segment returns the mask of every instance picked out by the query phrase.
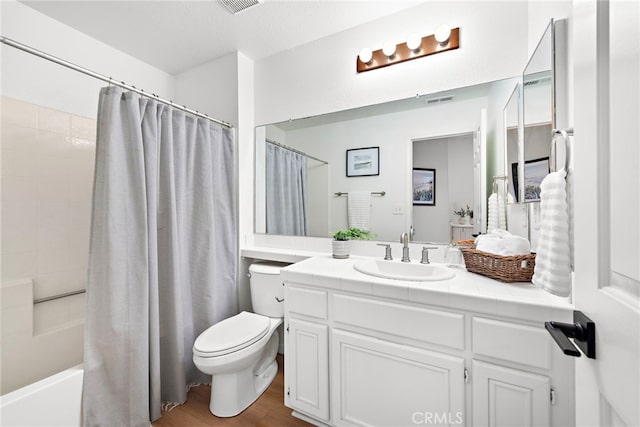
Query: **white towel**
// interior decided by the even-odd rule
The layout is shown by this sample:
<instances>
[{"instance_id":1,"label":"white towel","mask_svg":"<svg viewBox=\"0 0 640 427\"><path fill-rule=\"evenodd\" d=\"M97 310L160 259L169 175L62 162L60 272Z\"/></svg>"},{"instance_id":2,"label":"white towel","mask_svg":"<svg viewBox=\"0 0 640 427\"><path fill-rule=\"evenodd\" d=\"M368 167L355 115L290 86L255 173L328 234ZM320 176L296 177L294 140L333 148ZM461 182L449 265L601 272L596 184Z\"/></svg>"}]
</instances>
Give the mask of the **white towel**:
<instances>
[{"instance_id":1,"label":"white towel","mask_svg":"<svg viewBox=\"0 0 640 427\"><path fill-rule=\"evenodd\" d=\"M546 176L541 183L540 208L540 229L537 247L536 263L532 282L553 294L565 297L569 295L571 290L570 248L569 241L569 220L567 212L566 172L562 169Z\"/></svg>"},{"instance_id":2,"label":"white towel","mask_svg":"<svg viewBox=\"0 0 640 427\"><path fill-rule=\"evenodd\" d=\"M504 198L500 195L496 193L492 193L488 200L488 210L487 233L491 233L493 229L494 230L500 229L501 230L506 230L506 206Z\"/></svg>"},{"instance_id":3,"label":"white towel","mask_svg":"<svg viewBox=\"0 0 640 427\"><path fill-rule=\"evenodd\" d=\"M498 227L503 230L506 230L506 205L504 197L502 195L498 194L497 198L498 214Z\"/></svg>"},{"instance_id":4,"label":"white towel","mask_svg":"<svg viewBox=\"0 0 640 427\"><path fill-rule=\"evenodd\" d=\"M350 228L358 228L362 230L369 231L370 223L371 191L348 191L348 223Z\"/></svg>"}]
</instances>

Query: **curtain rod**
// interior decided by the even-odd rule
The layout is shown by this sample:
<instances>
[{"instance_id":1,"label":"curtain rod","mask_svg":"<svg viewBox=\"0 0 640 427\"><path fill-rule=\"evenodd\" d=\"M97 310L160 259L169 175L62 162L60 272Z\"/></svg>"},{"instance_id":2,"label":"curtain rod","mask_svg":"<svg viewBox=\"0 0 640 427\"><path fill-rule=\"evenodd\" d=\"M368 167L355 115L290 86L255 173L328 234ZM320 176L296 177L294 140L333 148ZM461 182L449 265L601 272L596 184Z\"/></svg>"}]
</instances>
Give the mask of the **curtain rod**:
<instances>
[{"instance_id":1,"label":"curtain rod","mask_svg":"<svg viewBox=\"0 0 640 427\"><path fill-rule=\"evenodd\" d=\"M280 147L293 152L307 157L322 163L326 165L328 164L328 162L315 157L307 154L303 152L279 143L273 140L267 139L265 137L265 141L272 144Z\"/></svg>"},{"instance_id":2,"label":"curtain rod","mask_svg":"<svg viewBox=\"0 0 640 427\"><path fill-rule=\"evenodd\" d=\"M177 109L191 114L198 117L206 119L228 128L232 128L231 124L227 122L210 117L207 115L183 106L178 105L169 100L163 99L155 94L146 92L141 89L137 89L134 85L129 85L122 81L119 82L111 78L59 58L3 36L0 36L0 42L7 45L68 68L113 85L118 86L146 97L154 99L163 104L169 105Z\"/></svg>"}]
</instances>

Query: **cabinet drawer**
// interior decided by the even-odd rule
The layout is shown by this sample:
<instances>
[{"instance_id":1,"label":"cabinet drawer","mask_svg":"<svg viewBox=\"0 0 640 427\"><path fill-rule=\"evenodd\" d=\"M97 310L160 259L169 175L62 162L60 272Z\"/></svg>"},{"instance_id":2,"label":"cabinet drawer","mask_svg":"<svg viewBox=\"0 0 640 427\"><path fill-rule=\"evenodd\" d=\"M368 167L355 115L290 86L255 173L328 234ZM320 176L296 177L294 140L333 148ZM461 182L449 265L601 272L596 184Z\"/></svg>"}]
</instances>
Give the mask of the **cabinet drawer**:
<instances>
[{"instance_id":1,"label":"cabinet drawer","mask_svg":"<svg viewBox=\"0 0 640 427\"><path fill-rule=\"evenodd\" d=\"M376 331L444 346L460 350L464 349L464 315L460 314L386 302L345 295L333 294L333 312L335 321Z\"/></svg>"},{"instance_id":2,"label":"cabinet drawer","mask_svg":"<svg viewBox=\"0 0 640 427\"><path fill-rule=\"evenodd\" d=\"M292 313L313 317L326 320L328 312L327 305L327 291L309 289L296 286L287 283L285 287L285 311Z\"/></svg>"},{"instance_id":3,"label":"cabinet drawer","mask_svg":"<svg viewBox=\"0 0 640 427\"><path fill-rule=\"evenodd\" d=\"M549 336L545 329L484 318L474 316L472 322L472 351L476 354L488 356L550 370L551 361L550 342Z\"/></svg>"}]
</instances>

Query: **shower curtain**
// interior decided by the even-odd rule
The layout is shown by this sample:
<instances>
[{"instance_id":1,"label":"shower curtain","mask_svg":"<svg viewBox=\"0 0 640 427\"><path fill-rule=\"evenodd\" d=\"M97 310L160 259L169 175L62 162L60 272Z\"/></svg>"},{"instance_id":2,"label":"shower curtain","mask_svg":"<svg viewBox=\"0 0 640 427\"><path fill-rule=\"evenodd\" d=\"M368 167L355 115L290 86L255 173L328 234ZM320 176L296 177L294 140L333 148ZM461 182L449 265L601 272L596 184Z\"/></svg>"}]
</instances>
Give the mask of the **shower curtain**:
<instances>
[{"instance_id":1,"label":"shower curtain","mask_svg":"<svg viewBox=\"0 0 640 427\"><path fill-rule=\"evenodd\" d=\"M305 156L267 142L266 147L266 233L273 234L306 236L308 231L308 217L307 160Z\"/></svg>"},{"instance_id":2,"label":"shower curtain","mask_svg":"<svg viewBox=\"0 0 640 427\"><path fill-rule=\"evenodd\" d=\"M101 89L99 102L96 164L93 199L85 332L85 349L83 397L83 421L85 426L104 425L149 426L149 421L160 417L162 403L185 403L189 384L209 382L211 378L199 372L192 362L192 346L197 335L215 323L237 313L236 273L237 259L237 227L234 176L234 138L233 131L116 87Z\"/></svg>"}]
</instances>

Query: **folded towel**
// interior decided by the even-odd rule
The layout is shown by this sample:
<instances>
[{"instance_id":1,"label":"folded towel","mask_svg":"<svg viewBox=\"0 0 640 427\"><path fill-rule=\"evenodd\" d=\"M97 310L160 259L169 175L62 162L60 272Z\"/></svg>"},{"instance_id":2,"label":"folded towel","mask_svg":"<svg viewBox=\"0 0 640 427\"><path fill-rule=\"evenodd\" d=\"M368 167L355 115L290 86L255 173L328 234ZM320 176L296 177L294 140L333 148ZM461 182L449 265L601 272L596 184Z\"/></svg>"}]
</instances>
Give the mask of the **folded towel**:
<instances>
[{"instance_id":1,"label":"folded towel","mask_svg":"<svg viewBox=\"0 0 640 427\"><path fill-rule=\"evenodd\" d=\"M546 176L541 183L540 208L540 229L537 248L536 262L532 282L553 294L566 297L570 294L571 286L570 252L569 237L569 220L567 212L566 172L562 169Z\"/></svg>"},{"instance_id":2,"label":"folded towel","mask_svg":"<svg viewBox=\"0 0 640 427\"><path fill-rule=\"evenodd\" d=\"M504 250L504 246L502 240L499 236L487 235L480 235L476 240L476 249L480 251L491 253L499 255Z\"/></svg>"},{"instance_id":3,"label":"folded towel","mask_svg":"<svg viewBox=\"0 0 640 427\"><path fill-rule=\"evenodd\" d=\"M503 251L499 254L506 256L527 255L531 253L529 240L525 238L520 236L512 235L502 237Z\"/></svg>"},{"instance_id":4,"label":"folded towel","mask_svg":"<svg viewBox=\"0 0 640 427\"><path fill-rule=\"evenodd\" d=\"M348 196L348 223L350 228L358 228L362 230L369 231L370 223L371 191L349 191Z\"/></svg>"},{"instance_id":5,"label":"folded towel","mask_svg":"<svg viewBox=\"0 0 640 427\"><path fill-rule=\"evenodd\" d=\"M488 210L487 233L492 232L490 231L499 228L498 208L498 194L494 193L489 196L488 202Z\"/></svg>"},{"instance_id":6,"label":"folded towel","mask_svg":"<svg viewBox=\"0 0 640 427\"><path fill-rule=\"evenodd\" d=\"M504 197L501 196L503 195L498 194L497 198L498 214L498 228L503 229L501 230L506 230L506 205Z\"/></svg>"}]
</instances>

